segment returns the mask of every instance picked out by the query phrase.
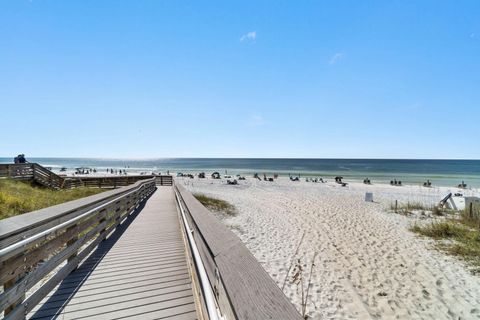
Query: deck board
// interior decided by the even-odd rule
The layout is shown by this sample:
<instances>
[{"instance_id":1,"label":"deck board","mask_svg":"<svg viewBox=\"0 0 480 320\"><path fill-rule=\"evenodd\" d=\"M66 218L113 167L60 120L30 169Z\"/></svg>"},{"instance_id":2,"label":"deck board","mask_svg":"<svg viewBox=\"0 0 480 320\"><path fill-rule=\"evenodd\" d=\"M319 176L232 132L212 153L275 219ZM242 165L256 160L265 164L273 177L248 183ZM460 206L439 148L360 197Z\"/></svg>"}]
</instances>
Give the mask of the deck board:
<instances>
[{"instance_id":1,"label":"deck board","mask_svg":"<svg viewBox=\"0 0 480 320\"><path fill-rule=\"evenodd\" d=\"M72 273L28 315L29 319L145 319L160 319L164 318L182 320L196 319L197 316L183 240L172 187L158 187L140 212L106 240Z\"/></svg>"}]
</instances>

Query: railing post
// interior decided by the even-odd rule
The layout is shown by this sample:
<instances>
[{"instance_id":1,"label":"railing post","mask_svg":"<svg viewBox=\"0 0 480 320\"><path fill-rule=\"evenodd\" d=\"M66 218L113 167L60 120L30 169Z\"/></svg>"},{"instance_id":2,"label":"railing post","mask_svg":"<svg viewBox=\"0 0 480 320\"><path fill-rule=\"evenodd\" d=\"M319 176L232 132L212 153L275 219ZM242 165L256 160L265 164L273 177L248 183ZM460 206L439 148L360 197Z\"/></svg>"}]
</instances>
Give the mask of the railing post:
<instances>
[{"instance_id":1,"label":"railing post","mask_svg":"<svg viewBox=\"0 0 480 320\"><path fill-rule=\"evenodd\" d=\"M21 273L12 278L7 280L3 285L3 290L4 292L8 289L15 285L20 279L24 277L26 273L24 269ZM16 301L7 307L6 307L4 311L4 315L6 316L14 310L16 306L20 304L24 299L25 301L25 294L24 294ZM22 318L25 319L25 317Z\"/></svg>"},{"instance_id":2,"label":"railing post","mask_svg":"<svg viewBox=\"0 0 480 320\"><path fill-rule=\"evenodd\" d=\"M78 230L72 237L71 239L66 242L66 246L68 247L74 244L78 239ZM78 252L76 252L69 256L67 262L70 263L72 259L73 259L77 256ZM67 233L74 229L76 229L78 225L76 224L66 229L66 231ZM72 272L77 269L78 264L73 271L72 269Z\"/></svg>"},{"instance_id":3,"label":"railing post","mask_svg":"<svg viewBox=\"0 0 480 320\"><path fill-rule=\"evenodd\" d=\"M107 217L109 213L109 208L106 208L105 212L103 213L103 217L99 220L99 224L101 224L107 220ZM99 237L103 237L102 241L106 239L106 230L108 226L106 225L99 233Z\"/></svg>"}]
</instances>

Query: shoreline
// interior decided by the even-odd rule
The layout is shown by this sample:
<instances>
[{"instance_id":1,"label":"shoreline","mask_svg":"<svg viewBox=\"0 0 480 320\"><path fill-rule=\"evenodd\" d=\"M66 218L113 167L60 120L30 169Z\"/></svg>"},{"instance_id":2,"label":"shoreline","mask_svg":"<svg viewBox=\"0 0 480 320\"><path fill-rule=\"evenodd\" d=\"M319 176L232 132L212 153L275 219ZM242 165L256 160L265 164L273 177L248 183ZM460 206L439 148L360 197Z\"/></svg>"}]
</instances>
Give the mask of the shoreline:
<instances>
[{"instance_id":1,"label":"shoreline","mask_svg":"<svg viewBox=\"0 0 480 320\"><path fill-rule=\"evenodd\" d=\"M434 178L425 177L425 180L412 180L401 175L393 176L389 179L378 179L373 175L363 177L359 176L353 176L338 174L343 177L343 181L350 184L363 184L363 179L369 178L372 185L390 185L390 181L395 179L403 184L395 187L410 187L435 188L448 188L457 189L462 191L466 191L470 190L476 192L480 191L480 186L471 186L468 180L461 180L457 182L467 181L467 187L463 189L453 184L438 184ZM104 169L98 169L96 173L84 174L74 174L74 170L69 169L65 172L61 172L52 168L54 173L61 175L65 175L68 177L107 177L124 176L124 174L106 173ZM300 181L304 183L306 178L323 178L327 183L334 182L336 174L330 174L322 175L311 173L313 174L300 173ZM154 170L148 169L139 170L126 168L126 175L139 175L166 174L167 171ZM198 179L197 175L202 172L206 173L206 180L211 179L210 175L215 171L201 170L183 170L181 171L171 171L168 173L176 178L178 173L189 174L195 175L194 180ZM244 172L232 170L228 175L231 175L233 180L239 174L249 179L253 179L254 172ZM284 179L289 178L288 174L273 172L274 171L266 172L267 177L271 177L277 173L279 178ZM433 184L429 187L423 186L423 182L426 182L428 180ZM222 177L226 174L219 172L222 180L227 180ZM264 172L260 172L258 176L263 177ZM454 181L451 178L446 181ZM115 168L118 169L124 170L124 168ZM299 175L292 175L293 178Z\"/></svg>"}]
</instances>

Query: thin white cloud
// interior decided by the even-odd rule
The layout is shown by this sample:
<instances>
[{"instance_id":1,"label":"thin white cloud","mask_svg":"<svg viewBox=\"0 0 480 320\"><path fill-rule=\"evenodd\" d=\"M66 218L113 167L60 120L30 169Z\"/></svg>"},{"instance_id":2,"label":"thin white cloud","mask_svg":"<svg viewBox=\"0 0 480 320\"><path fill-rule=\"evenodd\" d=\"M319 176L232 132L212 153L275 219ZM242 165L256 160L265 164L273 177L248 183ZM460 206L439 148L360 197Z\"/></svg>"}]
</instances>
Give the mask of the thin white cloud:
<instances>
[{"instance_id":1,"label":"thin white cloud","mask_svg":"<svg viewBox=\"0 0 480 320\"><path fill-rule=\"evenodd\" d=\"M262 126L266 124L266 123L263 117L258 115L252 115L247 123L248 126L256 127L257 126Z\"/></svg>"},{"instance_id":2,"label":"thin white cloud","mask_svg":"<svg viewBox=\"0 0 480 320\"><path fill-rule=\"evenodd\" d=\"M337 52L339 53L336 53L330 58L329 63L331 65L338 63L340 60L344 59L345 55L345 54L341 52Z\"/></svg>"},{"instance_id":3,"label":"thin white cloud","mask_svg":"<svg viewBox=\"0 0 480 320\"><path fill-rule=\"evenodd\" d=\"M253 42L256 40L257 35L256 31L252 31L245 34L240 37L240 42L248 41Z\"/></svg>"}]
</instances>

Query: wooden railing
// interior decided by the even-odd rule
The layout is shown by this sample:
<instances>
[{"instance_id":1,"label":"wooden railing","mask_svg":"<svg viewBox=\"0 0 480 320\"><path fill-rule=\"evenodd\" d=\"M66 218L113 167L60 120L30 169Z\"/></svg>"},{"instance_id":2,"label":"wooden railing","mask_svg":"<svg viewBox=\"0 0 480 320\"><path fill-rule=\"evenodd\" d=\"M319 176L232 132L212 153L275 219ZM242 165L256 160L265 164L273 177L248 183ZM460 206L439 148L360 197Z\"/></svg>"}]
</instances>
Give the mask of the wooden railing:
<instances>
[{"instance_id":1,"label":"wooden railing","mask_svg":"<svg viewBox=\"0 0 480 320\"><path fill-rule=\"evenodd\" d=\"M70 189L80 187L116 188L118 187L127 186L141 180L150 179L154 176L148 175L130 175L126 176L119 176L97 177L92 176L90 177L70 177L66 178L64 183L63 188Z\"/></svg>"},{"instance_id":2,"label":"wooden railing","mask_svg":"<svg viewBox=\"0 0 480 320\"><path fill-rule=\"evenodd\" d=\"M0 164L0 177L23 180L34 180L39 183L46 186L57 189L63 187L64 179L51 171L35 163L27 163L23 164Z\"/></svg>"},{"instance_id":3,"label":"wooden railing","mask_svg":"<svg viewBox=\"0 0 480 320\"><path fill-rule=\"evenodd\" d=\"M61 177L49 170L35 163L32 163L33 171L33 177L35 181L46 186L57 189L62 188L64 183L64 178Z\"/></svg>"},{"instance_id":4,"label":"wooden railing","mask_svg":"<svg viewBox=\"0 0 480 320\"><path fill-rule=\"evenodd\" d=\"M36 163L27 163L25 164L0 164L0 178L7 178L21 180L31 180L48 187L56 189L68 189L82 187L115 188L132 184L140 180L149 179L153 177L152 175L137 175L115 176L99 177L101 176L77 177L64 177L60 176L40 165ZM162 185L172 185L172 176L157 176L157 184Z\"/></svg>"},{"instance_id":5,"label":"wooden railing","mask_svg":"<svg viewBox=\"0 0 480 320\"><path fill-rule=\"evenodd\" d=\"M173 184L173 177L169 175L164 175L162 176L155 176L156 182L157 185L168 186L172 186Z\"/></svg>"},{"instance_id":6,"label":"wooden railing","mask_svg":"<svg viewBox=\"0 0 480 320\"><path fill-rule=\"evenodd\" d=\"M174 183L178 205L181 206L181 211L186 213L186 218L189 226L192 230L193 236L210 283L215 295L217 305L224 319L302 319L300 314L241 241L241 240L212 215L195 197L181 185ZM198 277L193 277L197 287L202 287ZM191 266L194 271L196 266Z\"/></svg>"},{"instance_id":7,"label":"wooden railing","mask_svg":"<svg viewBox=\"0 0 480 320\"><path fill-rule=\"evenodd\" d=\"M0 295L0 311L4 311L5 319L22 319L57 285L71 272L75 269L82 260L123 221L138 208L155 189L155 178L139 181L130 186L106 192L0 221L0 282L3 286L3 291ZM36 290L31 295L26 296L27 291L35 286Z\"/></svg>"},{"instance_id":8,"label":"wooden railing","mask_svg":"<svg viewBox=\"0 0 480 320\"><path fill-rule=\"evenodd\" d=\"M0 164L0 177L4 177L14 179L29 179L33 178L34 174L33 165L29 163L25 163L27 164Z\"/></svg>"}]
</instances>

